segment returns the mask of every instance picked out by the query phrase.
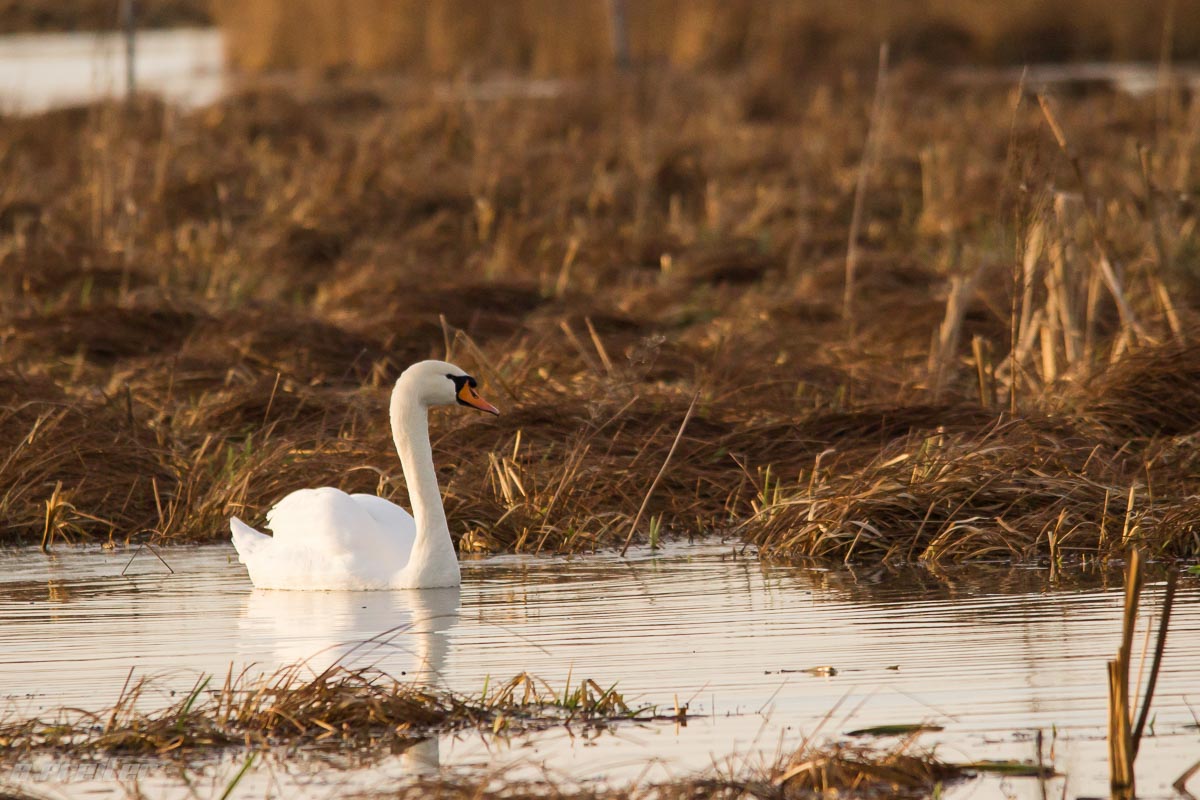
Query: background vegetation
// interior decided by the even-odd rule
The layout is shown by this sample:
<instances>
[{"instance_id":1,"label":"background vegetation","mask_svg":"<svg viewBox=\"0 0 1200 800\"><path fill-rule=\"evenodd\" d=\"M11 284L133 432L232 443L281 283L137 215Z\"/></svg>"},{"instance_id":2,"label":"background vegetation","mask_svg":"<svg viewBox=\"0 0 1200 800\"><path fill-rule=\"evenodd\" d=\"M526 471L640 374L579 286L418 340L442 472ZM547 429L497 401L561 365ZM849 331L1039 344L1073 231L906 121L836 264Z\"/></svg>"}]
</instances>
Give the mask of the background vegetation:
<instances>
[{"instance_id":1,"label":"background vegetation","mask_svg":"<svg viewBox=\"0 0 1200 800\"><path fill-rule=\"evenodd\" d=\"M757 37L785 4L722 4L755 23L740 28L704 3L672 17L678 38L698 27L694 61L668 36L668 62L621 74L589 70L548 94L537 84L458 78L438 83L343 73L318 82L250 81L215 106L186 114L148 100L5 118L0 140L0 536L7 540L224 539L230 513L258 522L271 503L293 488L326 483L407 501L387 430L386 395L399 370L418 358L447 356L477 373L503 415L495 421L454 413L434 417L435 450L453 529L464 550L590 549L654 535L738 534L774 553L859 559L1107 555L1135 540L1168 555L1198 551L1194 494L1200 351L1193 343L1198 293L1195 195L1200 112L1190 89L1164 72L1157 90L1135 97L1104 83L1077 82L1039 99L1028 85L972 82L899 52L883 82L839 48L811 53L785 36L774 51ZM1108 54L1166 52L1185 52L1194 16L1166 6L1131 19L1099 4L1072 36L1112 18ZM271 48L298 39L258 24L260 50L219 7L243 65L290 64ZM929 24L985 5L929 3ZM745 29L729 61L712 37ZM877 31L845 33L875 58ZM967 52L988 60L994 46L973 33ZM512 62L486 61L542 72L533 50ZM537 18L533 2L501 7L525 20ZM340 65L313 45L311 66ZM574 25L584 2L553 23Z\"/></svg>"},{"instance_id":2,"label":"background vegetation","mask_svg":"<svg viewBox=\"0 0 1200 800\"><path fill-rule=\"evenodd\" d=\"M1139 6L1135 14L1126 0L1018 0L1006 3L967 0L625 0L630 55L635 62L665 64L684 69L742 67L749 64L788 71L806 70L825 64L873 61L880 41L891 41L898 54L940 63L1010 63L1087 59L1158 59L1166 32L1177 57L1193 58L1200 54L1200 18L1194 1L1152 2ZM512 0L500 3L479 0L214 0L215 16L232 38L231 56L240 67L252 69L354 67L418 68L444 74L500 68L550 75L590 73L613 65L611 0Z\"/></svg>"}]
</instances>

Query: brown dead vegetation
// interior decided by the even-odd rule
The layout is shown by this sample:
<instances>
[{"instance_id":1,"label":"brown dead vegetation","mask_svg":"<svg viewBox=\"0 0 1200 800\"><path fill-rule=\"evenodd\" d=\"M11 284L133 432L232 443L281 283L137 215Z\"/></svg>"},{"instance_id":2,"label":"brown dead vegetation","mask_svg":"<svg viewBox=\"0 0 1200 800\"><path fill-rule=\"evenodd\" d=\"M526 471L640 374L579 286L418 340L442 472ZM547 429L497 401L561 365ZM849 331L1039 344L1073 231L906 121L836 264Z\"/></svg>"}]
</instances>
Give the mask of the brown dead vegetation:
<instances>
[{"instance_id":1,"label":"brown dead vegetation","mask_svg":"<svg viewBox=\"0 0 1200 800\"><path fill-rule=\"evenodd\" d=\"M932 751L916 746L910 737L889 749L861 747L838 742L818 745L810 742L768 766L715 770L710 774L667 782L602 789L584 787L570 788L549 781L542 783L509 780L465 779L420 780L391 792L354 795L357 800L408 800L412 798L429 798L436 800L513 800L553 797L563 800L614 800L621 797L642 800L799 800L815 797L878 798L918 798L939 796L945 786L972 776L973 769L941 761Z\"/></svg>"},{"instance_id":2,"label":"brown dead vegetation","mask_svg":"<svg viewBox=\"0 0 1200 800\"><path fill-rule=\"evenodd\" d=\"M0 0L0 34L45 32L52 31L91 31L116 29L120 27L120 3L109 0L74 0L68 4L54 0ZM191 26L212 24L211 0L137 0L138 26L157 28Z\"/></svg>"},{"instance_id":3,"label":"brown dead vegetation","mask_svg":"<svg viewBox=\"0 0 1200 800\"><path fill-rule=\"evenodd\" d=\"M153 678L130 679L113 707L101 710L59 709L49 718L11 718L0 721L0 760L15 762L40 754L75 758L104 755L192 759L230 748L303 748L308 751L353 750L366 757L398 752L434 734L466 728L514 734L561 726L600 728L616 722L664 720L685 722L686 708L660 718L653 706L629 706L614 686L604 688L589 678L557 691L538 679L523 673L473 698L414 683L404 683L372 669L349 669L336 665L316 675L303 662L264 676L229 672L220 685L207 675L169 706L147 712L143 698L156 692Z\"/></svg>"},{"instance_id":4,"label":"brown dead vegetation","mask_svg":"<svg viewBox=\"0 0 1200 800\"><path fill-rule=\"evenodd\" d=\"M875 165L858 181L871 105L871 82L852 74L800 84L745 74L595 79L554 98L473 95L472 87L388 90L368 80L295 92L259 88L188 115L158 105L98 106L5 121L0 154L0 535L7 541L125 539L145 533L172 542L222 540L231 513L255 521L289 489L326 483L407 502L387 427L387 391L401 369L418 358L448 356L476 373L503 416L434 415L434 444L453 532L469 549L578 550L622 543L644 504L637 537L735 531L772 552L854 559L1111 554L1133 541L1162 554L1196 553L1193 468L1200 348L1194 345L1198 113L1190 95L1169 91L1142 99L1102 90L1038 101L1013 92L950 86L919 70L892 75ZM864 185L851 318L844 319L846 254L857 185ZM680 435L653 494L646 495Z\"/></svg>"},{"instance_id":5,"label":"brown dead vegetation","mask_svg":"<svg viewBox=\"0 0 1200 800\"><path fill-rule=\"evenodd\" d=\"M752 541L773 552L849 558L938 561L948 552L955 558L1009 558L1027 560L1046 554L1055 560L1121 550L1133 542L1157 543L1160 555L1184 555L1197 551L1196 512L1187 498L1140 498L1138 492L1150 492L1111 447L1086 439L1060 425L1024 419L998 423L982 433L934 433L892 441L860 469L842 470L834 459L812 470L805 493L775 492L761 501L756 515L744 524Z\"/></svg>"},{"instance_id":6,"label":"brown dead vegetation","mask_svg":"<svg viewBox=\"0 0 1200 800\"><path fill-rule=\"evenodd\" d=\"M220 683L204 676L164 708L145 700L157 692L154 679L130 677L113 707L98 710L62 709L34 718L11 717L0 720L0 763L16 763L36 757L70 760L151 757L192 765L224 752L324 755L353 752L357 763L367 763L401 752L431 736L470 728L492 736L522 735L553 728L593 732L629 723L688 723L687 707L658 711L654 706L628 704L618 691L588 678L558 690L524 673L472 697L413 683L402 683L378 671L334 666L316 675L302 663L263 676L228 673ZM831 793L852 797L926 797L948 783L972 776L976 768L942 761L910 734L888 749L844 742L808 741L770 765L712 770L711 774L658 784L637 784L616 790L576 793L564 786L483 777L418 778L393 791L353 797L519 798L552 796L578 798L636 797L652 800L695 798L802 798Z\"/></svg>"}]
</instances>

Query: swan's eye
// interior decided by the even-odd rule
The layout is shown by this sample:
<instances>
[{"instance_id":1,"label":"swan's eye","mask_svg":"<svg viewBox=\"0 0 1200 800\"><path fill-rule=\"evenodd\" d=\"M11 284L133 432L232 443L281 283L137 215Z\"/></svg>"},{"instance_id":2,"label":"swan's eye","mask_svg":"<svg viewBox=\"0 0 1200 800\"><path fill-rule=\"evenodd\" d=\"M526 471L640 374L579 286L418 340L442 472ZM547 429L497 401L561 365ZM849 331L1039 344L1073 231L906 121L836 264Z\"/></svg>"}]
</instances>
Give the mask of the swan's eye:
<instances>
[{"instance_id":1,"label":"swan's eye","mask_svg":"<svg viewBox=\"0 0 1200 800\"><path fill-rule=\"evenodd\" d=\"M493 414L499 414L498 410L480 396L476 390L478 383L476 379L468 375L461 375L457 376L448 374L447 377L451 379L455 386L456 399L459 404L475 408Z\"/></svg>"},{"instance_id":2,"label":"swan's eye","mask_svg":"<svg viewBox=\"0 0 1200 800\"><path fill-rule=\"evenodd\" d=\"M460 394L466 386L475 389L479 385L476 379L468 375L460 375L448 374L445 376L454 383L456 394Z\"/></svg>"}]
</instances>

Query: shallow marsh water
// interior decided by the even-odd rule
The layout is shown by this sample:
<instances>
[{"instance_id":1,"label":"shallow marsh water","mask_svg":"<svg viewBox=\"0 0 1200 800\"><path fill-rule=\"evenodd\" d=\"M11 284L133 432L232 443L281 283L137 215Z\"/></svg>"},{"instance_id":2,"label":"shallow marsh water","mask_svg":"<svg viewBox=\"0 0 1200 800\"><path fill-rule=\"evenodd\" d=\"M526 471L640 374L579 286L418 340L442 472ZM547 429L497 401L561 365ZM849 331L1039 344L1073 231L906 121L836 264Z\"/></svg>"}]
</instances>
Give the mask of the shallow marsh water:
<instances>
[{"instance_id":1,"label":"shallow marsh water","mask_svg":"<svg viewBox=\"0 0 1200 800\"><path fill-rule=\"evenodd\" d=\"M245 788L297 785L310 797L331 797L350 784L366 790L413 772L440 768L513 770L515 774L601 779L616 786L642 775L658 780L723 763L753 761L794 746L836 707L821 734L832 736L875 724L933 722L946 728L924 737L945 759L1033 758L1036 730L1046 734L1046 754L1067 777L1067 796L1106 794L1105 662L1116 649L1120 628L1120 575L1073 577L1052 584L1043 570L981 565L935 573L921 568L857 570L765 565L726 546L675 547L625 560L609 555L538 559L508 556L465 562L462 591L355 593L303 593L254 591L230 546L164 550L173 575L147 549L121 574L134 551L66 550L50 558L33 549L0 551L0 695L9 711L28 715L64 705L96 709L115 701L128 674L161 675L159 700L191 687L198 675L242 668L265 672L310 656L316 669L338 657L469 694L526 670L558 688L589 676L604 686L615 682L628 699L672 707L678 698L696 716L685 725L629 725L589 738L552 730L506 742L476 733L446 735L368 768L331 772L325 762L276 764L256 770ZM1154 736L1144 742L1138 765L1142 796L1172 796L1168 785L1200 755L1200 733L1191 728L1200 705L1200 587L1183 580L1155 703ZM135 768L144 786L183 787L179 777L127 765L106 765L88 780L94 789L117 791ZM963 784L951 794L962 797L1042 796L1036 781L986 779ZM51 790L81 776L45 762L27 766L20 778ZM239 765L227 761L207 768L216 784ZM1147 611L1159 594L1153 583L1144 598ZM833 667L834 675L806 673L813 667ZM1062 791L1061 778L1049 787L1054 797Z\"/></svg>"},{"instance_id":2,"label":"shallow marsh water","mask_svg":"<svg viewBox=\"0 0 1200 800\"><path fill-rule=\"evenodd\" d=\"M98 33L43 33L0 36L0 110L27 113L125 95L125 40L121 33L102 32ZM226 82L222 36L215 29L139 30L136 41L136 84L139 90L162 96L165 100L190 108L214 102L223 94Z\"/></svg>"},{"instance_id":3,"label":"shallow marsh water","mask_svg":"<svg viewBox=\"0 0 1200 800\"><path fill-rule=\"evenodd\" d=\"M74 32L0 35L0 110L28 113L125 95L125 38L121 32ZM224 38L215 27L137 31L135 60L138 89L188 109L216 102L234 83L224 65ZM959 84L1015 86L1022 82L1038 91L1060 87L1107 86L1132 95L1143 95L1161 89L1164 74L1158 64L1087 62L1083 63L1031 65L1023 74L1022 69L997 70L973 67L950 71L948 79ZM465 94L474 100L493 100L511 97L552 98L567 90L564 81L523 79L496 76L468 84L456 81L439 85L437 95L444 100L462 100ZM1182 65L1166 75L1174 83L1193 89L1200 85L1200 69Z\"/></svg>"}]
</instances>

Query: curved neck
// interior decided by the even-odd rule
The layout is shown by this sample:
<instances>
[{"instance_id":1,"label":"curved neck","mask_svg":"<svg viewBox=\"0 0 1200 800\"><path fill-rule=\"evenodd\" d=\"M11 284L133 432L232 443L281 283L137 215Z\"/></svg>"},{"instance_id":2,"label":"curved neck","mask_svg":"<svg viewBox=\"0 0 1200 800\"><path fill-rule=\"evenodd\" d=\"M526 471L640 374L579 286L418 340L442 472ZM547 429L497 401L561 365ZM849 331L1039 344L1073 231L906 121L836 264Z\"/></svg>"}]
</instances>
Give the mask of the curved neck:
<instances>
[{"instance_id":1,"label":"curved neck","mask_svg":"<svg viewBox=\"0 0 1200 800\"><path fill-rule=\"evenodd\" d=\"M411 397L401 382L397 383L392 395L390 413L393 438L402 465L416 527L416 538L411 556L404 571L416 585L437 586L454 585L441 582L452 574L457 584L458 567L457 558L451 539L434 468L428 428L428 412L425 406Z\"/></svg>"}]
</instances>

